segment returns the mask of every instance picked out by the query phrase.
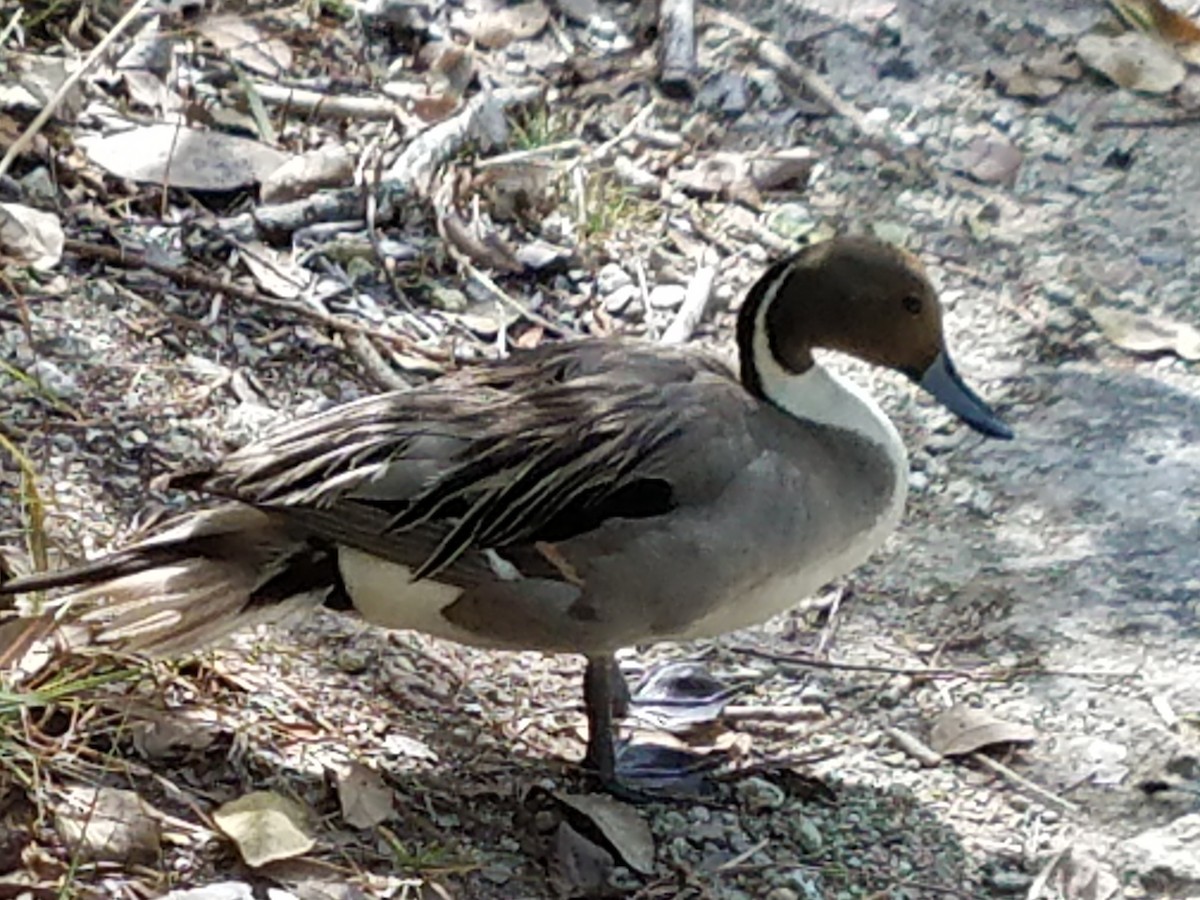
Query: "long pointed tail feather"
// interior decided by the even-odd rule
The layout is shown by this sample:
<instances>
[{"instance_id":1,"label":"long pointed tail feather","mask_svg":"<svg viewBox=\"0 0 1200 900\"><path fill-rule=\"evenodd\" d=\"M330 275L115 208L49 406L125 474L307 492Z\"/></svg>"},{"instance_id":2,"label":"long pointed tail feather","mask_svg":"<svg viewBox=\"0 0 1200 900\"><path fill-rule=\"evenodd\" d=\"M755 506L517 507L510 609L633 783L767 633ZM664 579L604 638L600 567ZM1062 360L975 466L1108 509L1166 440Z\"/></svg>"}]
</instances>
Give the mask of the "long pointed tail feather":
<instances>
[{"instance_id":1,"label":"long pointed tail feather","mask_svg":"<svg viewBox=\"0 0 1200 900\"><path fill-rule=\"evenodd\" d=\"M94 642L134 652L168 656L200 650L230 633L256 623L285 617L291 612L320 605L336 582L336 559L331 551L294 532L280 517L242 505L229 504L176 517L156 533L108 556L57 572L20 577L0 584L0 596L63 588L71 589L54 601L62 621L84 625Z\"/></svg>"}]
</instances>

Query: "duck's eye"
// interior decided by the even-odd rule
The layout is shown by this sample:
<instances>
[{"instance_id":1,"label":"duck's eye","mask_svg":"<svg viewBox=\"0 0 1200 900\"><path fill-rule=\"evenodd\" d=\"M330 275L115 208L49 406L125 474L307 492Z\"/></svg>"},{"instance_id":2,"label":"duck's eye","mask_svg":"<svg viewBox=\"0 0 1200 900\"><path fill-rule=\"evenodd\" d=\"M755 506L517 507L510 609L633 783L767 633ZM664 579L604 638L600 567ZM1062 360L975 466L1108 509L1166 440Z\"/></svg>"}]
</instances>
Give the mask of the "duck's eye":
<instances>
[{"instance_id":1,"label":"duck's eye","mask_svg":"<svg viewBox=\"0 0 1200 900\"><path fill-rule=\"evenodd\" d=\"M914 295L907 295L902 302L904 307L910 314L919 315L922 310L922 302L920 298Z\"/></svg>"}]
</instances>

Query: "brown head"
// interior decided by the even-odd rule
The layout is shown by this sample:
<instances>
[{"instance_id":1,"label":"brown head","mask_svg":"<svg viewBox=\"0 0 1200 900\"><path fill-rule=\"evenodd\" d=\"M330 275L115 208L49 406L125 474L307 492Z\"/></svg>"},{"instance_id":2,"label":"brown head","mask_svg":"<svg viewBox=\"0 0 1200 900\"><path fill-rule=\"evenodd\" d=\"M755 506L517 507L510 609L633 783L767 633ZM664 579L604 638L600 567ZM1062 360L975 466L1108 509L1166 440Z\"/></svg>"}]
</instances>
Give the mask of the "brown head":
<instances>
[{"instance_id":1,"label":"brown head","mask_svg":"<svg viewBox=\"0 0 1200 900\"><path fill-rule=\"evenodd\" d=\"M847 353L868 362L899 371L909 377L977 431L996 437L1011 438L1011 432L958 377L945 346L940 302L919 261L907 251L871 238L843 237L816 244L772 266L752 288L739 315L738 336L742 381L751 392L769 401L763 392L763 369L768 365L789 375L802 375L814 365L812 350L817 347Z\"/></svg>"}]
</instances>

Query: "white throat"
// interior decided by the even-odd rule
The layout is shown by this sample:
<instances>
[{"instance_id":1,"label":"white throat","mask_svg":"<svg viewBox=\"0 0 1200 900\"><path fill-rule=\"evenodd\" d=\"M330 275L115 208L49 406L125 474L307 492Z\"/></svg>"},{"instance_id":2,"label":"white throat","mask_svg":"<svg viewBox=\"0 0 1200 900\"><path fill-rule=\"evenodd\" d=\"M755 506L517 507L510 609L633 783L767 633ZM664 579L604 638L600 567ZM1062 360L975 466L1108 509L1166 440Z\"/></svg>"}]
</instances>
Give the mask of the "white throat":
<instances>
[{"instance_id":1,"label":"white throat","mask_svg":"<svg viewBox=\"0 0 1200 900\"><path fill-rule=\"evenodd\" d=\"M883 448L906 480L907 470L907 452L897 429L874 399L858 385L838 375L816 362L806 371L798 374L789 371L780 365L770 347L766 326L766 314L774 298L773 293L763 300L757 313L753 338L752 351L763 394L777 406L798 419L849 431Z\"/></svg>"}]
</instances>

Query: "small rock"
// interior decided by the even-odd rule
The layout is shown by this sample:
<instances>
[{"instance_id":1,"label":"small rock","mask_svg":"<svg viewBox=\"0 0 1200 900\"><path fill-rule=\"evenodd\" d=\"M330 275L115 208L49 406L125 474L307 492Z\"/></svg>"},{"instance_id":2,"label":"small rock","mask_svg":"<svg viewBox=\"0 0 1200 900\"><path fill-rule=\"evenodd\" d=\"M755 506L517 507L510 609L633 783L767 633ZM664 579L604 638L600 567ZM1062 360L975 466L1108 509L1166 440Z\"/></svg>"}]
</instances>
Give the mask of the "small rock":
<instances>
[{"instance_id":1,"label":"small rock","mask_svg":"<svg viewBox=\"0 0 1200 900\"><path fill-rule=\"evenodd\" d=\"M797 240L814 231L819 226L819 220L813 213L807 205L799 203L783 203L772 210L768 217L768 227L777 234L791 240Z\"/></svg>"},{"instance_id":2,"label":"small rock","mask_svg":"<svg viewBox=\"0 0 1200 900\"><path fill-rule=\"evenodd\" d=\"M771 782L759 777L751 777L737 784L737 792L741 801L752 811L756 812L781 808L786 803L786 794L781 788Z\"/></svg>"},{"instance_id":3,"label":"small rock","mask_svg":"<svg viewBox=\"0 0 1200 900\"><path fill-rule=\"evenodd\" d=\"M912 62L898 56L885 61L877 70L877 74L880 79L891 78L901 81L908 82L915 81L919 75L917 68Z\"/></svg>"},{"instance_id":4,"label":"small rock","mask_svg":"<svg viewBox=\"0 0 1200 900\"><path fill-rule=\"evenodd\" d=\"M613 19L600 15L593 15L588 23L588 30L593 37L601 41L610 42L615 41L619 34L619 28L617 24Z\"/></svg>"},{"instance_id":5,"label":"small rock","mask_svg":"<svg viewBox=\"0 0 1200 900\"><path fill-rule=\"evenodd\" d=\"M515 255L517 260L523 265L529 269L540 271L552 268L556 270L565 265L570 259L571 253L568 249L556 246L540 239L536 239L517 248Z\"/></svg>"},{"instance_id":6,"label":"small rock","mask_svg":"<svg viewBox=\"0 0 1200 900\"><path fill-rule=\"evenodd\" d=\"M813 705L824 705L829 701L830 697L829 692L821 686L816 684L807 684L801 690L799 694L799 699L802 704Z\"/></svg>"},{"instance_id":7,"label":"small rock","mask_svg":"<svg viewBox=\"0 0 1200 900\"><path fill-rule=\"evenodd\" d=\"M59 398L66 400L77 399L82 395L76 380L53 362L43 356L28 367L27 374L35 378L46 389Z\"/></svg>"},{"instance_id":8,"label":"small rock","mask_svg":"<svg viewBox=\"0 0 1200 900\"><path fill-rule=\"evenodd\" d=\"M240 882L216 882L199 887L174 891L164 895L163 900L253 900L255 894L250 885Z\"/></svg>"},{"instance_id":9,"label":"small rock","mask_svg":"<svg viewBox=\"0 0 1200 900\"><path fill-rule=\"evenodd\" d=\"M772 71L768 69L755 68L749 72L749 79L751 84L757 92L760 105L768 109L780 106L786 101L786 95L780 83L778 76Z\"/></svg>"},{"instance_id":10,"label":"small rock","mask_svg":"<svg viewBox=\"0 0 1200 900\"><path fill-rule=\"evenodd\" d=\"M819 854L824 846L824 838L819 828L811 818L801 817L794 825L795 835L802 849L807 853L813 855Z\"/></svg>"},{"instance_id":11,"label":"small rock","mask_svg":"<svg viewBox=\"0 0 1200 900\"><path fill-rule=\"evenodd\" d=\"M811 872L801 869L793 869L784 874L783 878L791 888L805 900L824 900L825 895Z\"/></svg>"},{"instance_id":12,"label":"small rock","mask_svg":"<svg viewBox=\"0 0 1200 900\"><path fill-rule=\"evenodd\" d=\"M1024 894L1032 883L1034 879L1025 873L1011 870L1000 870L991 874L988 881L997 891L1007 894Z\"/></svg>"},{"instance_id":13,"label":"small rock","mask_svg":"<svg viewBox=\"0 0 1200 900\"><path fill-rule=\"evenodd\" d=\"M674 309L679 307L683 302L686 296L686 287L682 285L656 285L650 292L648 299L649 305L655 309Z\"/></svg>"},{"instance_id":14,"label":"small rock","mask_svg":"<svg viewBox=\"0 0 1200 900\"><path fill-rule=\"evenodd\" d=\"M438 284L432 284L429 289L429 298L430 304L433 308L448 312L464 312L468 306L468 299L465 293L459 289Z\"/></svg>"},{"instance_id":15,"label":"small rock","mask_svg":"<svg viewBox=\"0 0 1200 900\"><path fill-rule=\"evenodd\" d=\"M1200 813L1193 813L1181 817L1164 826L1150 829L1125 842L1122 847L1131 860L1134 870L1144 877L1165 877L1176 880L1200 882Z\"/></svg>"},{"instance_id":16,"label":"small rock","mask_svg":"<svg viewBox=\"0 0 1200 900\"><path fill-rule=\"evenodd\" d=\"M787 887L776 887L767 893L765 900L799 900L800 896L797 892Z\"/></svg>"},{"instance_id":17,"label":"small rock","mask_svg":"<svg viewBox=\"0 0 1200 900\"><path fill-rule=\"evenodd\" d=\"M615 263L609 263L601 268L596 278L597 291L602 295L609 295L621 288L632 285L633 279L621 266Z\"/></svg>"},{"instance_id":18,"label":"small rock","mask_svg":"<svg viewBox=\"0 0 1200 900\"><path fill-rule=\"evenodd\" d=\"M610 314L615 315L623 314L630 304L639 294L638 288L631 284L627 284L618 288L604 298L604 310Z\"/></svg>"},{"instance_id":19,"label":"small rock","mask_svg":"<svg viewBox=\"0 0 1200 900\"><path fill-rule=\"evenodd\" d=\"M740 73L731 71L720 71L706 81L697 94L695 102L698 107L705 109L715 109L730 117L738 117L746 111L750 101L748 85L746 77Z\"/></svg>"}]
</instances>

